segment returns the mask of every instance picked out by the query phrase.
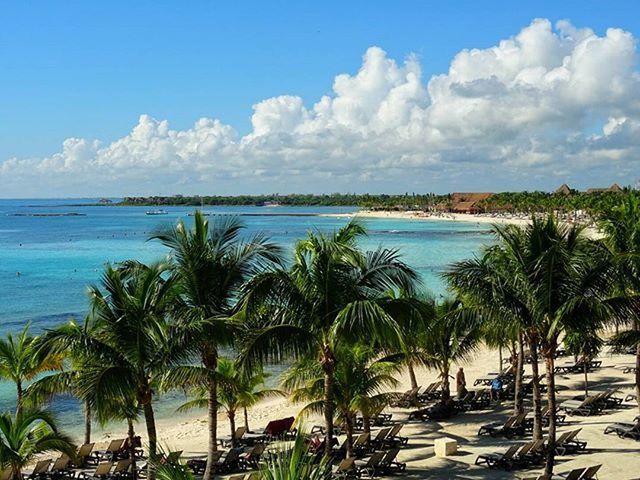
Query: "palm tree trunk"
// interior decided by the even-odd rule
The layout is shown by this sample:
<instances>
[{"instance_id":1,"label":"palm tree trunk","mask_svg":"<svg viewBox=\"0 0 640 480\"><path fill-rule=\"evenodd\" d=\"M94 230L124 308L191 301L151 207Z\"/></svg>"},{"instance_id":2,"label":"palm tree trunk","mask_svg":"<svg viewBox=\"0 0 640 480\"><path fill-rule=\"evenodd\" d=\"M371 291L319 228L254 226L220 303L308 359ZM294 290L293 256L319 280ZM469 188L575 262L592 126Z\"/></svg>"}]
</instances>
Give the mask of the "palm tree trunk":
<instances>
[{"instance_id":1,"label":"palm tree trunk","mask_svg":"<svg viewBox=\"0 0 640 480\"><path fill-rule=\"evenodd\" d=\"M442 379L442 391L441 402L444 406L448 404L450 399L450 390L449 373L448 369L446 370L443 369L441 373Z\"/></svg>"},{"instance_id":2,"label":"palm tree trunk","mask_svg":"<svg viewBox=\"0 0 640 480\"><path fill-rule=\"evenodd\" d=\"M233 447L237 447L237 441L235 433L236 429L235 424L235 411L234 411L229 410L227 414L229 420L231 435L231 443Z\"/></svg>"},{"instance_id":3,"label":"palm tree trunk","mask_svg":"<svg viewBox=\"0 0 640 480\"><path fill-rule=\"evenodd\" d=\"M640 411L640 342L636 347L636 368L635 377L636 389L635 387L636 393L636 395L637 403Z\"/></svg>"},{"instance_id":4,"label":"palm tree trunk","mask_svg":"<svg viewBox=\"0 0 640 480\"><path fill-rule=\"evenodd\" d=\"M156 459L157 445L157 433L153 408L151 402L143 403L143 408L147 431L149 446L149 459L147 476L148 480L155 480L155 468L154 463Z\"/></svg>"},{"instance_id":5,"label":"palm tree trunk","mask_svg":"<svg viewBox=\"0 0 640 480\"><path fill-rule=\"evenodd\" d=\"M369 412L363 412L363 432L366 433L370 433L371 431L371 418L369 414Z\"/></svg>"},{"instance_id":6,"label":"palm tree trunk","mask_svg":"<svg viewBox=\"0 0 640 480\"><path fill-rule=\"evenodd\" d=\"M346 449L346 458L350 458L354 456L353 447L353 421L352 417L349 412L345 417L346 434L347 438Z\"/></svg>"},{"instance_id":7,"label":"palm tree trunk","mask_svg":"<svg viewBox=\"0 0 640 480\"><path fill-rule=\"evenodd\" d=\"M20 380L16 380L16 389L17 393L16 408L16 416L20 413L22 409L23 399L23 390L22 383Z\"/></svg>"},{"instance_id":8,"label":"palm tree trunk","mask_svg":"<svg viewBox=\"0 0 640 480\"><path fill-rule=\"evenodd\" d=\"M326 435L325 436L325 457L329 457L332 451L334 434L333 424L334 412L334 377L336 360L329 345L324 345L323 350L323 356L321 361L324 374L324 411Z\"/></svg>"},{"instance_id":9,"label":"palm tree trunk","mask_svg":"<svg viewBox=\"0 0 640 480\"><path fill-rule=\"evenodd\" d=\"M500 372L502 371L503 360L503 356L502 347L503 346L499 345L499 367L497 371Z\"/></svg>"},{"instance_id":10,"label":"palm tree trunk","mask_svg":"<svg viewBox=\"0 0 640 480\"><path fill-rule=\"evenodd\" d=\"M213 461L215 453L217 450L217 415L218 411L217 398L217 379L213 376L209 381L208 415L209 433L207 456L207 462L203 478L203 480L213 480L215 474L214 461Z\"/></svg>"},{"instance_id":11,"label":"palm tree trunk","mask_svg":"<svg viewBox=\"0 0 640 480\"><path fill-rule=\"evenodd\" d=\"M588 376L587 359L583 357L583 366L584 380L585 400L588 396Z\"/></svg>"},{"instance_id":12,"label":"palm tree trunk","mask_svg":"<svg viewBox=\"0 0 640 480\"><path fill-rule=\"evenodd\" d=\"M549 414L548 447L545 465L545 474L552 475L554 466L556 442L556 409L555 386L554 361L554 349L547 348L545 351L545 359L547 378L547 394Z\"/></svg>"},{"instance_id":13,"label":"palm tree trunk","mask_svg":"<svg viewBox=\"0 0 640 480\"><path fill-rule=\"evenodd\" d=\"M522 376L524 357L524 353L522 333L520 333L518 339L518 350L516 366L515 379L515 388L514 411L514 415L522 414L523 408Z\"/></svg>"},{"instance_id":14,"label":"palm tree trunk","mask_svg":"<svg viewBox=\"0 0 640 480\"><path fill-rule=\"evenodd\" d=\"M91 420L91 406L89 402L85 400L84 407L84 418L85 422L84 435L84 443L87 444L91 442L91 431L92 427Z\"/></svg>"},{"instance_id":15,"label":"palm tree trunk","mask_svg":"<svg viewBox=\"0 0 640 480\"><path fill-rule=\"evenodd\" d=\"M407 366L411 384L411 388L414 389L418 388L417 378L416 377L414 369L412 363L408 363Z\"/></svg>"},{"instance_id":16,"label":"palm tree trunk","mask_svg":"<svg viewBox=\"0 0 640 480\"><path fill-rule=\"evenodd\" d=\"M248 415L248 411L246 407L243 407L244 421L244 425L247 432L249 432L250 431L249 426Z\"/></svg>"},{"instance_id":17,"label":"palm tree trunk","mask_svg":"<svg viewBox=\"0 0 640 480\"><path fill-rule=\"evenodd\" d=\"M128 430L129 457L131 464L132 480L136 480L137 478L136 462L135 461L136 458L135 453L135 433L133 421L129 418L128 420L127 418Z\"/></svg>"},{"instance_id":18,"label":"palm tree trunk","mask_svg":"<svg viewBox=\"0 0 640 480\"><path fill-rule=\"evenodd\" d=\"M531 359L532 373L533 378L532 381L532 394L534 418L533 435L533 440L538 440L542 439L542 414L540 381L538 359L538 350L537 339L534 337L529 340L529 346Z\"/></svg>"}]
</instances>

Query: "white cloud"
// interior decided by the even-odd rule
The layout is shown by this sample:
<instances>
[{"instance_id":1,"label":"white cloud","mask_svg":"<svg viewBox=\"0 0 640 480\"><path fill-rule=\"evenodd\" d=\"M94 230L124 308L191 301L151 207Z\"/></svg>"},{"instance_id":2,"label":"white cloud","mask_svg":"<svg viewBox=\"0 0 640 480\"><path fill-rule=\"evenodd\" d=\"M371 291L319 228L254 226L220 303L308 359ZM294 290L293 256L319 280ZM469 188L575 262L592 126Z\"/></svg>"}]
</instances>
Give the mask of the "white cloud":
<instances>
[{"instance_id":1,"label":"white cloud","mask_svg":"<svg viewBox=\"0 0 640 480\"><path fill-rule=\"evenodd\" d=\"M629 33L612 27L601 36L563 21L553 27L548 20L538 19L515 35L490 48L463 50L452 59L448 72L423 80L418 59L411 54L400 64L376 46L367 50L358 73L336 75L331 93L307 108L301 97L287 95L266 99L253 106L252 131L241 138L232 127L214 119L200 118L190 130L173 131L168 124L143 114L129 135L102 146L98 141L71 138L64 141L61 152L39 159L8 159L0 164L0 190L3 196L36 194L46 189L67 194L209 192L232 193L286 191L446 190L456 188L527 186L553 186L561 179L602 184L599 172L606 171L611 180L633 174L640 163L640 79L635 38Z\"/></svg>"}]
</instances>

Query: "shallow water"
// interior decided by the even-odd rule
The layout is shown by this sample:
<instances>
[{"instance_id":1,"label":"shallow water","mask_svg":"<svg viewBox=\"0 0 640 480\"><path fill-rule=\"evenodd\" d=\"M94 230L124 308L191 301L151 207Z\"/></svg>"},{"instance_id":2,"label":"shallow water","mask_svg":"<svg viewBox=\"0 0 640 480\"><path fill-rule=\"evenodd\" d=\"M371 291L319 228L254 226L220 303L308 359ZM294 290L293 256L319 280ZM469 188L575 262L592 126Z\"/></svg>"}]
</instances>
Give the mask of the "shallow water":
<instances>
[{"instance_id":1,"label":"shallow water","mask_svg":"<svg viewBox=\"0 0 640 480\"><path fill-rule=\"evenodd\" d=\"M194 208L178 207L164 207L168 215L146 216L147 207L89 207L73 206L82 203L95 203L96 199L39 200L0 200L0 336L9 331L18 331L30 320L34 331L41 331L73 318L82 319L87 305L86 286L99 281L104 264L132 258L145 262L161 258L168 252L156 242L145 241L150 233L161 225L173 224L179 217L189 222L188 214ZM364 222L369 234L362 242L363 247L372 249L379 245L400 249L405 260L419 272L426 287L437 295L445 294L445 287L439 275L452 262L467 258L478 252L483 244L489 243L488 226L457 222L384 219L368 219ZM338 228L348 220L342 218L314 216L282 216L288 213L349 213L355 208L309 207L205 207L205 211L215 214L243 214L247 235L261 230L289 250L295 241L304 236L309 229L328 231ZM55 400L53 407L63 424L76 433L82 426L82 419L75 399L63 397ZM174 407L183 400L181 394L174 394L158 402L158 418L175 416ZM0 410L12 408L15 401L13 384L0 381ZM82 216L27 216L36 213L72 213ZM262 216L267 213L277 213L277 216Z\"/></svg>"}]
</instances>

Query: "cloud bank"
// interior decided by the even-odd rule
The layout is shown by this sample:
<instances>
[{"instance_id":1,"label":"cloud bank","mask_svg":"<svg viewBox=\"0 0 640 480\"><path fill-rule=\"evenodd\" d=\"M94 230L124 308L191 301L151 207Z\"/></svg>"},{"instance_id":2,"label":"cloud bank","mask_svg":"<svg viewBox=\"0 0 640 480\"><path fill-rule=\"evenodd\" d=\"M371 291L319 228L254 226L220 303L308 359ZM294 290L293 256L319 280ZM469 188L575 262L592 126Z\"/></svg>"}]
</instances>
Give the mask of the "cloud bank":
<instances>
[{"instance_id":1,"label":"cloud bank","mask_svg":"<svg viewBox=\"0 0 640 480\"><path fill-rule=\"evenodd\" d=\"M188 130L172 130L169 123L143 114L128 135L106 145L91 139L71 138L64 140L61 151L45 158L11 158L0 163L0 190L3 196L29 196L41 192L69 194L223 193L369 191L445 191L462 188L552 187L561 180L581 183L634 182L640 163L640 81L635 37L630 33L611 27L601 37L588 28L577 28L564 20L553 26L549 20L537 19L514 36L490 48L461 50L452 60L447 73L424 79L418 57L410 55L400 63L389 57L383 49L373 46L364 53L359 71L335 76L331 93L312 103L297 96L284 95L267 99L253 105L252 131L241 137L234 128L215 119L201 118Z\"/></svg>"}]
</instances>

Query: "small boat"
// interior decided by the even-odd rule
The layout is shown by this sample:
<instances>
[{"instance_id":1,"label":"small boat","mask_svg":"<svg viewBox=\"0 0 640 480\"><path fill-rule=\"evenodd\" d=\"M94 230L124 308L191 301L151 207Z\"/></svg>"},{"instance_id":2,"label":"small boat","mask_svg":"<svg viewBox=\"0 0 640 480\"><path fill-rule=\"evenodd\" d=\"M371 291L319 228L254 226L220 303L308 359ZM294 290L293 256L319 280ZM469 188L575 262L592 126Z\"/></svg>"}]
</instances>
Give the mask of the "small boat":
<instances>
[{"instance_id":1,"label":"small boat","mask_svg":"<svg viewBox=\"0 0 640 480\"><path fill-rule=\"evenodd\" d=\"M167 215L168 213L167 211L160 209L156 210L151 210L144 213L147 215L155 216L158 215Z\"/></svg>"}]
</instances>

